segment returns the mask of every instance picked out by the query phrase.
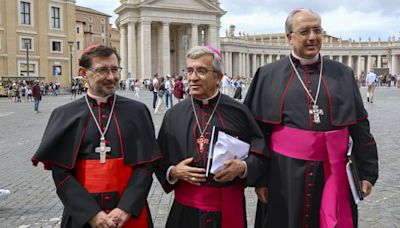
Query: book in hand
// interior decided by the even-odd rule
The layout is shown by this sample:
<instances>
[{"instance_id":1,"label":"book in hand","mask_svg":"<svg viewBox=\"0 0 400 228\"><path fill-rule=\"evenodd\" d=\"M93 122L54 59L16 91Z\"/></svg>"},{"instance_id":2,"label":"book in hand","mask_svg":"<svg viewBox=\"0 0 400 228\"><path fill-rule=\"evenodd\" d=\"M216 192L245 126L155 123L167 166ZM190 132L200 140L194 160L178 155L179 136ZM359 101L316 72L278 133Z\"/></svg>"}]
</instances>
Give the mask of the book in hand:
<instances>
[{"instance_id":1,"label":"book in hand","mask_svg":"<svg viewBox=\"0 0 400 228\"><path fill-rule=\"evenodd\" d=\"M355 158L352 153L353 143L353 142L350 137L349 144L349 145L347 153L347 158L346 171L351 191L355 204L358 204L363 198L359 175L358 172L356 164Z\"/></svg>"},{"instance_id":2,"label":"book in hand","mask_svg":"<svg viewBox=\"0 0 400 228\"><path fill-rule=\"evenodd\" d=\"M225 166L224 162L227 160L236 159L244 160L248 155L250 147L250 144L243 140L236 134L232 132L223 131L217 127L213 126L209 151L206 170L206 176L208 177L210 173L215 174L222 170Z\"/></svg>"}]
</instances>

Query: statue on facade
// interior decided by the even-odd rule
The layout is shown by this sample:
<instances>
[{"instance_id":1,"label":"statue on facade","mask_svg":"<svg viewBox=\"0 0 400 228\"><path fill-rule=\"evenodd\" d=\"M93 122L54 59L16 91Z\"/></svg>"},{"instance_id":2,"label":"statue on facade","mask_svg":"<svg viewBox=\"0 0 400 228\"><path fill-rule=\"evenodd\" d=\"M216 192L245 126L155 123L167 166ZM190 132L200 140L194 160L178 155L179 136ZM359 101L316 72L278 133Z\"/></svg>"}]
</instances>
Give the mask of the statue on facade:
<instances>
[{"instance_id":1,"label":"statue on facade","mask_svg":"<svg viewBox=\"0 0 400 228\"><path fill-rule=\"evenodd\" d=\"M235 35L235 25L230 25L229 28L229 37L234 37Z\"/></svg>"}]
</instances>

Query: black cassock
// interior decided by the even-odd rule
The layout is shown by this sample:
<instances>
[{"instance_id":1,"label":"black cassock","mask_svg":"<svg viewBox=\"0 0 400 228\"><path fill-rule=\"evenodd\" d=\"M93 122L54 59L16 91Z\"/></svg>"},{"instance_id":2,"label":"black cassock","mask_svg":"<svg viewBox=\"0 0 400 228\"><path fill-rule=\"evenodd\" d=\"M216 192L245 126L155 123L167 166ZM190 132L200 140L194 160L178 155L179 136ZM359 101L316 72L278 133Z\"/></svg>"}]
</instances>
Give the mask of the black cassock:
<instances>
[{"instance_id":1,"label":"black cassock","mask_svg":"<svg viewBox=\"0 0 400 228\"><path fill-rule=\"evenodd\" d=\"M64 209L61 227L90 227L88 221L102 210L107 213L117 207L131 213L132 217L136 219L141 218L147 220L147 225L142 227L153 227L146 199L152 183L152 174L155 161L160 158L160 151L156 141L153 123L149 112L144 104L117 95L114 111L109 128L105 136L106 146L111 147L111 152L107 153L106 164L100 165L99 154L95 152L95 147L99 147L100 133L89 111L84 98L59 107L54 110L50 118L41 143L36 153L32 159L34 166L39 162L43 163L46 169L51 169L53 174L58 196L64 205ZM88 96L89 102L103 132L110 114L113 96L108 99L107 103L102 103L98 105L96 101ZM91 189L104 188L106 181L120 185L118 177L123 169L127 184L119 192L115 190L103 192L89 191L87 185L91 185ZM111 165L119 161L121 171L117 171L112 167L107 171L109 175L100 175L89 176L87 165L91 164L101 168L105 165ZM91 179L92 183L87 183Z\"/></svg>"},{"instance_id":2,"label":"black cassock","mask_svg":"<svg viewBox=\"0 0 400 228\"><path fill-rule=\"evenodd\" d=\"M347 127L354 142L353 153L357 160L361 180L367 180L374 184L378 176L378 167L377 148L373 137L370 133L369 123L359 90L356 84L353 71L349 68L337 62L324 58L322 81L317 105L324 110L324 114L320 116L321 124L314 124L312 116L309 112L312 102L296 75L291 65L288 57L275 62L259 68L250 86L244 102L250 109L260 126L268 142L273 126L279 125L299 129L324 132L346 128ZM309 161L287 157L270 150L269 154L270 158L268 168L265 172L265 179L257 185L269 187L269 199L268 204L258 203L255 227L319 227L319 214L322 192L324 185L324 177L323 162L317 161ZM302 66L298 60L291 56L296 68L310 93L314 98L316 94L321 64L321 59L316 63ZM353 225L357 227L357 209L354 202L352 206L353 216Z\"/></svg>"},{"instance_id":3,"label":"black cassock","mask_svg":"<svg viewBox=\"0 0 400 228\"><path fill-rule=\"evenodd\" d=\"M219 96L221 95L220 101L208 127L205 132L205 137L210 141L212 126L215 126L234 134L238 132L240 136L249 140L250 144L250 153L246 160L248 171L247 178L243 179L237 178L232 181L223 184L215 182L211 175L202 186L217 187L235 186L239 188L243 188L247 185L253 185L261 180L263 174L259 171L265 169L266 161L264 157L266 155L264 138L256 122L246 106L223 94L219 93L216 97L210 99L208 104L203 104L201 101L194 99L194 105L202 130L210 118ZM171 165L175 165L187 158L194 157L194 162L190 165L194 167L201 167L206 168L209 146L206 144L206 151L201 153L196 142L200 135L196 122L190 97L177 104L171 109L166 114L159 132L158 140L163 157L161 166L156 172L158 178L166 192L174 191L177 185L184 183L180 180L174 185L169 184L166 179L166 174L167 170ZM209 212L192 207L180 204L175 199L168 218L167 227L189 227L193 228L198 227L221 227L221 212ZM237 227L246 227L246 222L245 213L243 213L244 224L237 224ZM241 205L245 208L244 199Z\"/></svg>"}]
</instances>

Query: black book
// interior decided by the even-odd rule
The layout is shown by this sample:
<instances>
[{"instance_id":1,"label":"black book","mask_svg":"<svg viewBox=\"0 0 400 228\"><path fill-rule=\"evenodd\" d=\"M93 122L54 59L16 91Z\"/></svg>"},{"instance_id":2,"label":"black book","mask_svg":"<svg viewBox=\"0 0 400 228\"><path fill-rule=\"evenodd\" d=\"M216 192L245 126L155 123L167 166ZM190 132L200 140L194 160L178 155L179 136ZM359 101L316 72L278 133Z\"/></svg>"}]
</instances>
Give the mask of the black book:
<instances>
[{"instance_id":1,"label":"black book","mask_svg":"<svg viewBox=\"0 0 400 228\"><path fill-rule=\"evenodd\" d=\"M349 182L350 187L355 204L358 204L362 199L363 201L363 196L361 186L361 184L358 172L355 156L352 154L353 142L350 137L347 155L347 160L346 169L347 175Z\"/></svg>"}]
</instances>

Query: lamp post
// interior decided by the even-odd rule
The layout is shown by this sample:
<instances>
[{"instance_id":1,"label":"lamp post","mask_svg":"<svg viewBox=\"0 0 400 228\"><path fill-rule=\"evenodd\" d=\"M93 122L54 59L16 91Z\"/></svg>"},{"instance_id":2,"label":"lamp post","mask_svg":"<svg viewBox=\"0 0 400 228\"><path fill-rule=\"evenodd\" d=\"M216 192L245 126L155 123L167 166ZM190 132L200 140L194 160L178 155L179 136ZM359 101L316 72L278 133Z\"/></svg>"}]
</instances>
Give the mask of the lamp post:
<instances>
[{"instance_id":1,"label":"lamp post","mask_svg":"<svg viewBox=\"0 0 400 228\"><path fill-rule=\"evenodd\" d=\"M24 43L26 50L26 61L27 77L28 79L26 80L29 80L30 73L29 64L29 48L30 40L26 39L25 38Z\"/></svg>"},{"instance_id":2,"label":"lamp post","mask_svg":"<svg viewBox=\"0 0 400 228\"><path fill-rule=\"evenodd\" d=\"M68 41L69 50L70 64L70 71L71 87L71 92L72 90L73 79L72 66L72 59L73 55L72 50L74 42L72 41Z\"/></svg>"}]
</instances>

